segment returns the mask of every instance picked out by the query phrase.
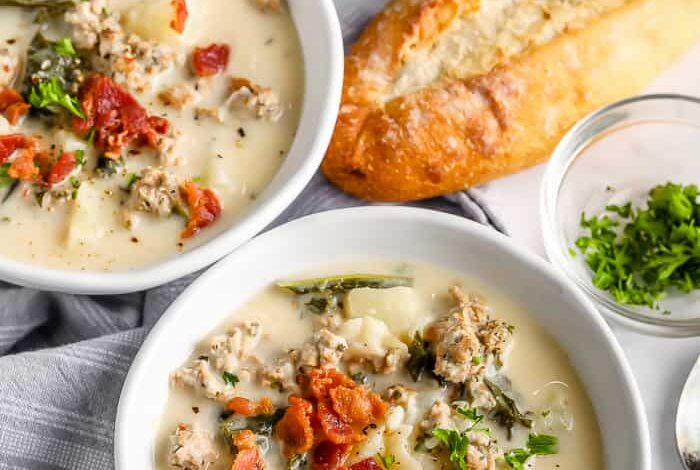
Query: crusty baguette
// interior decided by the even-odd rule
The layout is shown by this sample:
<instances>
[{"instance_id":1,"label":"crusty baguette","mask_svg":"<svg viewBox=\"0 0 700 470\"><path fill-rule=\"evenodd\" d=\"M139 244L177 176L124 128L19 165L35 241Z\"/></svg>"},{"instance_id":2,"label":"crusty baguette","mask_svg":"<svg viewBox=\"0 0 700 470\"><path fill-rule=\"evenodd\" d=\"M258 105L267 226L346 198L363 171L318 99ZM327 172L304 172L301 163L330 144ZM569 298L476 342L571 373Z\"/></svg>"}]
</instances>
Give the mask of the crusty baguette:
<instances>
[{"instance_id":1,"label":"crusty baguette","mask_svg":"<svg viewBox=\"0 0 700 470\"><path fill-rule=\"evenodd\" d=\"M415 49L432 47L458 17L473 14L479 7L477 0L393 0L368 26L347 58L342 103L334 135L322 166L323 174L345 191L363 199L379 201L404 201L431 197L483 183L544 161L567 129L583 116L601 105L638 93L655 77L700 38L700 0L620 0L620 4L586 20L582 26L568 27L543 43L531 45L479 73L463 77L442 74L439 79L396 96L394 88L408 55Z\"/></svg>"}]
</instances>

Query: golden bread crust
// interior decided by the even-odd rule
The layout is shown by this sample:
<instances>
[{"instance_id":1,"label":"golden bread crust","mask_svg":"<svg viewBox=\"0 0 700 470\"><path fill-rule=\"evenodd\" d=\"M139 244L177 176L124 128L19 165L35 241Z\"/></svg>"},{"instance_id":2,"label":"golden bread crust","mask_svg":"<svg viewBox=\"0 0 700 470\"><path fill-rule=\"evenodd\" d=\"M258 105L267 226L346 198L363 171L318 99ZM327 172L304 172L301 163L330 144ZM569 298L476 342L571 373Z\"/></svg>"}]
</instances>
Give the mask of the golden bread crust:
<instances>
[{"instance_id":1,"label":"golden bread crust","mask_svg":"<svg viewBox=\"0 0 700 470\"><path fill-rule=\"evenodd\" d=\"M485 73L464 79L443 77L427 86L393 98L390 93L406 52L416 45L434 42L455 17L479 6L476 1L442 0L394 0L371 22L347 57L343 98L334 135L322 166L323 173L344 191L364 199L378 201L404 201L431 197L481 184L544 161L565 132L579 119L601 105L638 93L666 67L700 38L700 0L633 0L589 22L583 28L563 32L544 44L531 47Z\"/></svg>"}]
</instances>

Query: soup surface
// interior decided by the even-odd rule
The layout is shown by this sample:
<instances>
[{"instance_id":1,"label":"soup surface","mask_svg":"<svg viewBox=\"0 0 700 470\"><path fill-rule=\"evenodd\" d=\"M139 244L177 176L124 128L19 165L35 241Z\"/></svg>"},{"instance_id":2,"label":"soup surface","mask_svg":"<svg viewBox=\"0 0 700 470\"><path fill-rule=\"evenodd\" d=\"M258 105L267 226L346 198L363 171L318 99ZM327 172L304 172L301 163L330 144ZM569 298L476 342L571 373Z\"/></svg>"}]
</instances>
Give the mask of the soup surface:
<instances>
[{"instance_id":1,"label":"soup surface","mask_svg":"<svg viewBox=\"0 0 700 470\"><path fill-rule=\"evenodd\" d=\"M304 275L317 280L272 286L252 299L205 339L182 367L171 374L171 392L156 433L154 468L219 469L269 468L274 469L416 469L427 468L480 470L505 469L603 469L602 448L594 410L570 362L554 340L504 293L457 274L433 267L377 260L334 265Z\"/></svg>"},{"instance_id":2,"label":"soup surface","mask_svg":"<svg viewBox=\"0 0 700 470\"><path fill-rule=\"evenodd\" d=\"M0 6L0 239L0 255L31 263L74 270L107 271L141 267L199 245L229 227L267 185L283 161L296 133L303 90L303 61L296 32L286 5L270 0L87 0L59 9Z\"/></svg>"}]
</instances>

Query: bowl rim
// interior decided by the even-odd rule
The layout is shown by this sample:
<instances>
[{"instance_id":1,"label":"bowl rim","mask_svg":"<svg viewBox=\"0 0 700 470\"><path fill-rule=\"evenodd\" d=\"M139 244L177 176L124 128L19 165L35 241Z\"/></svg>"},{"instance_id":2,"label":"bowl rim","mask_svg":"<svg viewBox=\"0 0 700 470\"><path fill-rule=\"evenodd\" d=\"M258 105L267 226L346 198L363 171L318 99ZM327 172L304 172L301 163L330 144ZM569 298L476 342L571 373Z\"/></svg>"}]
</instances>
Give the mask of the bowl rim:
<instances>
[{"instance_id":1,"label":"bowl rim","mask_svg":"<svg viewBox=\"0 0 700 470\"><path fill-rule=\"evenodd\" d=\"M0 279L22 286L50 291L96 295L117 294L140 291L161 285L206 267L229 253L265 228L292 203L317 171L331 138L340 104L343 79L344 56L342 34L338 17L332 0L287 0L301 46L304 63L305 88L297 131L287 158L254 203L248 206L230 226L213 238L194 248L143 267L109 272L73 270L37 265L0 256Z\"/></svg>"},{"instance_id":2,"label":"bowl rim","mask_svg":"<svg viewBox=\"0 0 700 470\"><path fill-rule=\"evenodd\" d=\"M609 319L646 334L675 337L700 336L700 320L675 320L663 317L651 318L639 314L634 307L621 304L607 297L600 291L572 271L567 258L559 248L561 240L558 235L557 214L556 204L561 185L569 169L583 149L596 139L609 135L614 129L607 129L594 135L586 141L580 141L579 134L599 119L616 111L641 102L659 102L667 104L681 102L700 107L700 98L688 95L668 93L638 95L611 103L592 112L573 125L556 146L546 167L540 188L540 223L546 255L554 267L575 283L600 309Z\"/></svg>"},{"instance_id":3,"label":"bowl rim","mask_svg":"<svg viewBox=\"0 0 700 470\"><path fill-rule=\"evenodd\" d=\"M148 374L148 361L158 354L158 347L167 339L169 331L188 310L190 303L209 282L232 267L244 265L238 260L245 257L247 251L254 251L257 245L266 245L269 239L300 230L302 226L319 227L332 227L344 223L353 225L374 224L409 223L457 233L460 237L473 237L493 246L529 269L579 306L577 315L586 316L587 320L609 349L609 360L619 377L631 409L626 415L628 420L636 425L628 431L634 434L633 439L638 448L639 470L651 470L651 449L648 422L640 392L630 366L622 349L612 331L590 300L565 276L551 266L545 259L513 242L510 238L492 229L460 216L421 208L402 206L361 206L315 213L286 223L256 237L223 259L188 286L168 308L149 333L132 363L123 385L117 409L114 438L114 457L116 470L126 470L130 448L128 426L139 398L139 382L144 374ZM422 262L430 263L429 258L423 258ZM338 256L346 255L351 253L342 253Z\"/></svg>"}]
</instances>

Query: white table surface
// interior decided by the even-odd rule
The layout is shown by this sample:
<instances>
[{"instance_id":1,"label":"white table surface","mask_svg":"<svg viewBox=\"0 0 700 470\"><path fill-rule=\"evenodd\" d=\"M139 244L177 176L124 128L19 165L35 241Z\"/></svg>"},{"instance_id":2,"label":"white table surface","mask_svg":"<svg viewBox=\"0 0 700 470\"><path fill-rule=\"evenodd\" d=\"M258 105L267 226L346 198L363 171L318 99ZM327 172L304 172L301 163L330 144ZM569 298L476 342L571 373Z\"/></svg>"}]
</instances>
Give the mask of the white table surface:
<instances>
[{"instance_id":1,"label":"white table surface","mask_svg":"<svg viewBox=\"0 0 700 470\"><path fill-rule=\"evenodd\" d=\"M611 323L612 328L626 353L644 400L649 423L653 458L653 469L658 470L673 470L682 468L675 446L675 418L676 406L687 374L700 353L700 338L681 339L656 337L638 333L620 324ZM516 175L498 180L482 188L486 199L494 211L506 225L513 239L518 243L545 257L539 222L539 193L544 166L540 166ZM674 66L657 79L647 92L652 93L677 93L700 96L700 43Z\"/></svg>"}]
</instances>

